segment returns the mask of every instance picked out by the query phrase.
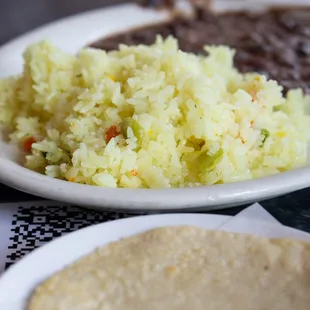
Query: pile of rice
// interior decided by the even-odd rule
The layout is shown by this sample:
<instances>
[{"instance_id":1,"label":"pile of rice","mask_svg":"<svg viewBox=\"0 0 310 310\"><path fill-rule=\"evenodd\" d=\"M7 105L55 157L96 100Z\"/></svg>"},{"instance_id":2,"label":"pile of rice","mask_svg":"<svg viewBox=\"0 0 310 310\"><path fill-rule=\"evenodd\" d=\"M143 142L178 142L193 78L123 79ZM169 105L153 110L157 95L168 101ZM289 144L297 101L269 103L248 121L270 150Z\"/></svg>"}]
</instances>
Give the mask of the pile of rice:
<instances>
[{"instance_id":1,"label":"pile of rice","mask_svg":"<svg viewBox=\"0 0 310 310\"><path fill-rule=\"evenodd\" d=\"M180 51L174 38L163 39L159 37L153 46L120 46L119 50L107 53L101 50L83 49L75 56L64 53L46 40L32 45L24 52L24 70L21 76L0 80L0 120L11 133L10 140L21 145L28 153L25 157L25 166L46 175L74 182L109 187L138 188L161 188L193 186L241 181L273 174L304 165L307 159L307 147L310 140L310 119L309 115L310 99L299 90L291 90L284 98L281 85L258 74L241 74L233 66L234 50L224 46L206 46L207 56L198 56Z\"/></svg>"}]
</instances>

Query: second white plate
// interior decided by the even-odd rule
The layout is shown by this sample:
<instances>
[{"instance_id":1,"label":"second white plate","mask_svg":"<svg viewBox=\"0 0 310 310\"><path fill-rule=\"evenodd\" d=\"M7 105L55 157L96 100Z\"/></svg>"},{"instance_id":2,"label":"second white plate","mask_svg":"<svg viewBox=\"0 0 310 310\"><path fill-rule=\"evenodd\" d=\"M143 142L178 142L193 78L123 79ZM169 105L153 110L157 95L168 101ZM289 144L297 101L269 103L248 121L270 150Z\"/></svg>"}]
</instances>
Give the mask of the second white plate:
<instances>
[{"instance_id":1,"label":"second white plate","mask_svg":"<svg viewBox=\"0 0 310 310\"><path fill-rule=\"evenodd\" d=\"M234 219L234 226L231 221L226 225L227 221L232 218L228 216L201 214L165 214L161 215L142 216L112 221L88 227L69 234L59 238L32 252L8 269L8 270L0 279L0 310L26 310L27 301L33 290L40 283L56 272L99 247L105 245L110 242L155 228L159 227L185 225L195 226L207 229L219 229L229 231L244 233L250 233L270 237L281 237L292 238L310 241L310 235L304 232L277 224L264 221L260 221L250 220L245 217L240 216Z\"/></svg>"}]
</instances>

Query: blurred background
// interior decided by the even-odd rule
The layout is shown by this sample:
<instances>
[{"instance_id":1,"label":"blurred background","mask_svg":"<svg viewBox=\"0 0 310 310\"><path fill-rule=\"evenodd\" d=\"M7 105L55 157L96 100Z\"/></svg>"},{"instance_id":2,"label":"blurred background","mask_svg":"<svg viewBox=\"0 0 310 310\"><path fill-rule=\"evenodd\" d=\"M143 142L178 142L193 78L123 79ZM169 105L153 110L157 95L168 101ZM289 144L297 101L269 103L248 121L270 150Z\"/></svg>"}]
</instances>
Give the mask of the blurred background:
<instances>
[{"instance_id":1,"label":"blurred background","mask_svg":"<svg viewBox=\"0 0 310 310\"><path fill-rule=\"evenodd\" d=\"M52 21L61 18L85 11L104 7L111 5L129 2L134 2L136 1L124 0L0 0L0 45L17 36L44 24Z\"/></svg>"},{"instance_id":2,"label":"blurred background","mask_svg":"<svg viewBox=\"0 0 310 310\"><path fill-rule=\"evenodd\" d=\"M111 5L129 2L137 2L140 0L0 0L0 45L17 36L42 25L60 18L86 11L101 8ZM297 3L310 3L310 0L242 0L240 1L258 3L263 2L284 3L288 4ZM148 0L154 4L164 0ZM208 1L206 0L195 0L198 1Z\"/></svg>"}]
</instances>

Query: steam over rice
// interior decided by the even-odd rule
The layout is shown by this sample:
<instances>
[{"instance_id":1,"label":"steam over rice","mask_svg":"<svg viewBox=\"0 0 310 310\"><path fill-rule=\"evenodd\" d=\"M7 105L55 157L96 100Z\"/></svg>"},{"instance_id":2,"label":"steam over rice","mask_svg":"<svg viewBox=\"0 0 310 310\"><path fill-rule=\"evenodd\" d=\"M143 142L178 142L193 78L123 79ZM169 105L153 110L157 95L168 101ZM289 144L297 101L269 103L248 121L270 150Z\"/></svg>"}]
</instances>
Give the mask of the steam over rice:
<instances>
[{"instance_id":1,"label":"steam over rice","mask_svg":"<svg viewBox=\"0 0 310 310\"><path fill-rule=\"evenodd\" d=\"M310 139L310 119L309 114L310 98L304 95L301 90L291 90L285 98L282 94L282 86L257 74L241 74L233 66L234 51L224 46L207 46L208 57L181 52L174 38L163 39L159 37L153 46L120 46L120 50L107 53L100 50L82 49L76 57L65 53L46 41L29 46L24 55L24 71L21 76L0 80L0 120L11 132L10 139L30 151L25 160L25 166L33 170L73 182L109 187L148 188L193 186L241 181L273 174L304 165L307 158L307 146Z\"/></svg>"}]
</instances>

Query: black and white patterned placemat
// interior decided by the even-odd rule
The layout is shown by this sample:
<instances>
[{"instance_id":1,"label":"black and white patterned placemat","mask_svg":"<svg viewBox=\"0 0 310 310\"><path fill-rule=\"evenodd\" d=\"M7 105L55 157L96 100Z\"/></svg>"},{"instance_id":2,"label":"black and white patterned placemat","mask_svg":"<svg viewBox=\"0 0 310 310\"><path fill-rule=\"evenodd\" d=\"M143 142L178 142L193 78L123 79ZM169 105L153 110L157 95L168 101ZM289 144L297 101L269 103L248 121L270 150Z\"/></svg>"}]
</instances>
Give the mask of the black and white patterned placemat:
<instances>
[{"instance_id":1,"label":"black and white patterned placemat","mask_svg":"<svg viewBox=\"0 0 310 310\"><path fill-rule=\"evenodd\" d=\"M0 273L21 258L36 248L50 241L67 233L92 225L116 219L132 216L133 214L96 211L68 205L61 203L46 201L36 202L0 204Z\"/></svg>"}]
</instances>

